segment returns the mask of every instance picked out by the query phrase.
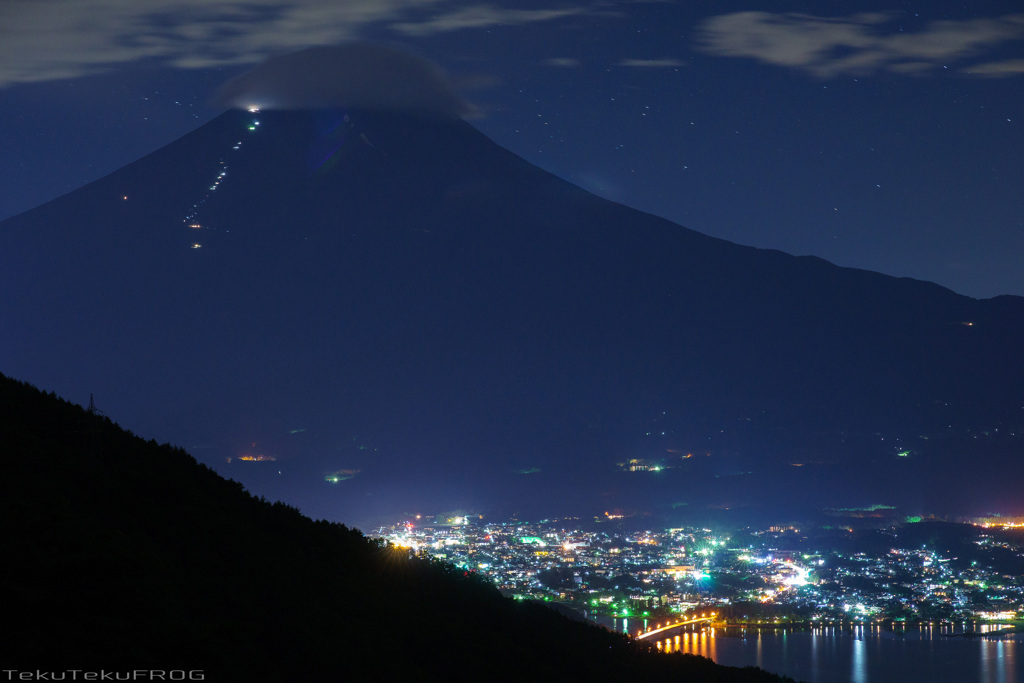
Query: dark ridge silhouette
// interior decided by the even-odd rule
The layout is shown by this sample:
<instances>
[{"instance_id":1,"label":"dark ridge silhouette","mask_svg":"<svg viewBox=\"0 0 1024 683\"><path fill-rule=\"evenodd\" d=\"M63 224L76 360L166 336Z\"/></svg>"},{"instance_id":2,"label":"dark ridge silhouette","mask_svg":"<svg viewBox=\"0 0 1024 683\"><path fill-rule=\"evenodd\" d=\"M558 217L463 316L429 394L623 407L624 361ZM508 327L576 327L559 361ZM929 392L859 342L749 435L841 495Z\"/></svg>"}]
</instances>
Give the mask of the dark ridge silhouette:
<instances>
[{"instance_id":1,"label":"dark ridge silhouette","mask_svg":"<svg viewBox=\"0 0 1024 683\"><path fill-rule=\"evenodd\" d=\"M644 510L860 506L880 502L926 510L1019 504L1024 415L1024 298L970 299L930 283L835 266L820 259L734 245L593 196L501 149L465 122L380 112L322 110L227 113L172 144L69 195L0 224L0 359L6 372L76 397L95 393L104 411L132 429L189 447L199 458L262 494L287 500L318 516L365 525L380 515L461 508L599 514L610 507ZM273 467L239 464L238 457L254 448L278 459ZM665 463L659 474L620 471L630 458ZM324 484L325 474L345 470L356 474L335 486Z\"/></svg>"},{"instance_id":2,"label":"dark ridge silhouette","mask_svg":"<svg viewBox=\"0 0 1024 683\"><path fill-rule=\"evenodd\" d=\"M225 480L180 449L135 437L108 419L0 374L0 431L3 585L0 608L9 631L1 647L5 669L56 671L71 669L91 671L172 670L202 671L206 681L451 680L515 680L681 680L750 682L787 680L753 668L734 670L691 655L662 655L637 648L623 636L569 619L545 607L504 599L485 579L439 562L410 558L406 552L371 540L341 524L309 520L291 506L251 497L237 482Z\"/></svg>"}]
</instances>

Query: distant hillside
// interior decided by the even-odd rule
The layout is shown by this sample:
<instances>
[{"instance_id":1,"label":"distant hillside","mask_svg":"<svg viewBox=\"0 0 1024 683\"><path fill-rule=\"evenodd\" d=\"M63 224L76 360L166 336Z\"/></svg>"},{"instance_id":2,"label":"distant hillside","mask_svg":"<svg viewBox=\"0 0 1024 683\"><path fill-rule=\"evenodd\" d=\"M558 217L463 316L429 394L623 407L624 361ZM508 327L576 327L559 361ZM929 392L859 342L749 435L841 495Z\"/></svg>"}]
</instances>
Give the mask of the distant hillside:
<instances>
[{"instance_id":1,"label":"distant hillside","mask_svg":"<svg viewBox=\"0 0 1024 683\"><path fill-rule=\"evenodd\" d=\"M931 283L902 279L721 241L588 193L504 150L467 123L382 112L325 110L226 113L160 150L69 194L0 224L0 366L8 374L80 399L95 391L107 413L136 432L187 447L198 459L259 493L333 520L366 526L403 515L461 508L490 514L591 515L613 508L646 512L761 510L768 519L827 508L888 504L915 514L1018 514L1024 471L1024 297L972 300ZM246 454L276 458L272 467L241 459ZM334 486L325 477L341 470L355 474Z\"/></svg>"},{"instance_id":2,"label":"distant hillside","mask_svg":"<svg viewBox=\"0 0 1024 683\"><path fill-rule=\"evenodd\" d=\"M2 641L3 669L82 670L180 669L203 670L206 681L445 680L488 680L501 671L505 680L610 680L784 681L757 669L729 669L691 655L665 655L636 650L626 638L589 625L574 622L544 607L506 600L483 579L438 563L408 558L404 551L384 546L341 524L312 521L286 505L253 498L237 483L223 479L182 450L134 436L101 416L0 374L0 431L3 585L0 613L15 632Z\"/></svg>"}]
</instances>

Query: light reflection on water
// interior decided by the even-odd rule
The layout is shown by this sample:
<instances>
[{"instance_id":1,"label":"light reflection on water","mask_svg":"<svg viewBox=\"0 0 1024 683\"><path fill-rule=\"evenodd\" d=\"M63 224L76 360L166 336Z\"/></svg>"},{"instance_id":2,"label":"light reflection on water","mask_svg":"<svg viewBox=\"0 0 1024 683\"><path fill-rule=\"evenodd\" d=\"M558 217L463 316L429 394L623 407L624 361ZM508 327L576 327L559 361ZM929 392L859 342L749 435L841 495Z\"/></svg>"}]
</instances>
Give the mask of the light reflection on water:
<instances>
[{"instance_id":1,"label":"light reflection on water","mask_svg":"<svg viewBox=\"0 0 1024 683\"><path fill-rule=\"evenodd\" d=\"M716 647L718 640L714 636L714 629L691 632L686 632L666 638L658 643L659 647L663 652L680 652L697 654L713 660L717 660L718 655Z\"/></svg>"},{"instance_id":2,"label":"light reflection on water","mask_svg":"<svg viewBox=\"0 0 1024 683\"><path fill-rule=\"evenodd\" d=\"M853 683L868 683L867 664L867 658L865 642L862 635L854 638L852 642L852 667L851 676Z\"/></svg>"},{"instance_id":3,"label":"light reflection on water","mask_svg":"<svg viewBox=\"0 0 1024 683\"><path fill-rule=\"evenodd\" d=\"M948 637L955 632L972 631L983 633L1004 629L1007 625L978 623L949 626L922 625L894 631L877 626L825 627L808 630L706 629L667 636L658 642L658 649L664 652L680 652L700 655L729 666L755 666L811 683L883 683L894 680L913 681L957 680L984 683L1013 683L1024 679L1024 668L1017 662L1024 654L1024 634L987 638ZM641 625L634 621L633 631Z\"/></svg>"}]
</instances>

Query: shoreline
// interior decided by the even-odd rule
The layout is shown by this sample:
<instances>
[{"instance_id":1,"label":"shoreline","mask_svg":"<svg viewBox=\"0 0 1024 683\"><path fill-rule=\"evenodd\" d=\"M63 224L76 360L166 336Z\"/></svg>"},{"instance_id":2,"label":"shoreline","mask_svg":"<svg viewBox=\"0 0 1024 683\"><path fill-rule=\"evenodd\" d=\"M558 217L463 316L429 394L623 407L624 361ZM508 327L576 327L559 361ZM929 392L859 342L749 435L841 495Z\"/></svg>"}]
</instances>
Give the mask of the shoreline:
<instances>
[{"instance_id":1,"label":"shoreline","mask_svg":"<svg viewBox=\"0 0 1024 683\"><path fill-rule=\"evenodd\" d=\"M954 627L964 622L943 622L936 625L925 622L868 623L850 622L827 623L819 622L793 622L782 624L759 624L718 622L711 624L711 628L718 629L723 631L752 630L776 631L783 630L806 631L818 629L829 629L850 632L865 628L899 633L911 630L920 630L926 627L935 628ZM936 634L946 637L980 638L1024 634L1024 623L1011 623L996 630L990 631L965 630Z\"/></svg>"}]
</instances>

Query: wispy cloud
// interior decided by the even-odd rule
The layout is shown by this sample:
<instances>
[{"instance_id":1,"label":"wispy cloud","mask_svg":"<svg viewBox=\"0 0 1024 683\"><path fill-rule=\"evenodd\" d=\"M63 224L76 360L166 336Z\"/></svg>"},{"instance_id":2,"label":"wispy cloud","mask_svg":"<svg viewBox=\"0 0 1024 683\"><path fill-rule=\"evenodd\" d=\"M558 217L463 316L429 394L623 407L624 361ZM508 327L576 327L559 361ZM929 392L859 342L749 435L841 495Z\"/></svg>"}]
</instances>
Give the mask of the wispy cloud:
<instances>
[{"instance_id":1,"label":"wispy cloud","mask_svg":"<svg viewBox=\"0 0 1024 683\"><path fill-rule=\"evenodd\" d=\"M680 60L671 58L655 59L649 59L627 58L619 61L616 66L633 67L674 67L685 66L684 62Z\"/></svg>"},{"instance_id":2,"label":"wispy cloud","mask_svg":"<svg viewBox=\"0 0 1024 683\"><path fill-rule=\"evenodd\" d=\"M1024 14L1012 14L999 17L956 21L933 21L916 31L902 31L894 15L887 13L867 13L841 17L823 17L794 13L739 12L709 18L700 25L697 34L698 49L713 55L752 58L778 66L802 69L822 78L885 71L901 73L919 73L954 64L968 73L979 73L964 63L972 60L991 61L993 50L1009 42L1024 41Z\"/></svg>"},{"instance_id":3,"label":"wispy cloud","mask_svg":"<svg viewBox=\"0 0 1024 683\"><path fill-rule=\"evenodd\" d=\"M1019 75L1024 75L1024 59L1014 59L1010 60L984 63L973 65L964 69L968 73L975 75L994 78L1005 77Z\"/></svg>"},{"instance_id":4,"label":"wispy cloud","mask_svg":"<svg viewBox=\"0 0 1024 683\"><path fill-rule=\"evenodd\" d=\"M340 106L381 110L414 111L453 118L474 114L473 108L460 97L437 66L425 59L387 47L361 42L351 42L340 45L315 47L271 58L249 71L230 80L221 87L217 98L220 104L239 108L282 109L302 109Z\"/></svg>"},{"instance_id":5,"label":"wispy cloud","mask_svg":"<svg viewBox=\"0 0 1024 683\"><path fill-rule=\"evenodd\" d=\"M459 8L443 13L427 21L413 22L398 22L391 25L393 29L410 36L420 36L465 29L501 25L517 25L549 21L587 13L591 10L584 6L549 9L523 10L497 7L489 5L475 5Z\"/></svg>"},{"instance_id":6,"label":"wispy cloud","mask_svg":"<svg viewBox=\"0 0 1024 683\"><path fill-rule=\"evenodd\" d=\"M508 25L544 22L590 12L586 5L534 10L506 9L482 0L477 4L455 4L455 0L342 0L330 3L319 0L69 0L1 0L0 5L0 87L22 82L36 82L98 73L143 59L183 68L202 68L256 63L269 56L319 45L330 45L360 37L369 27L389 29L398 35L419 36L500 24Z\"/></svg>"},{"instance_id":7,"label":"wispy cloud","mask_svg":"<svg viewBox=\"0 0 1024 683\"><path fill-rule=\"evenodd\" d=\"M574 68L582 66L582 63L579 59L566 57L556 57L544 60L543 64L551 66L566 68Z\"/></svg>"}]
</instances>

